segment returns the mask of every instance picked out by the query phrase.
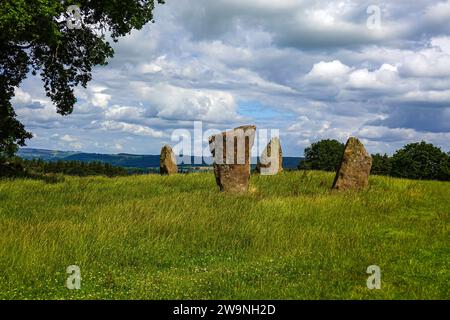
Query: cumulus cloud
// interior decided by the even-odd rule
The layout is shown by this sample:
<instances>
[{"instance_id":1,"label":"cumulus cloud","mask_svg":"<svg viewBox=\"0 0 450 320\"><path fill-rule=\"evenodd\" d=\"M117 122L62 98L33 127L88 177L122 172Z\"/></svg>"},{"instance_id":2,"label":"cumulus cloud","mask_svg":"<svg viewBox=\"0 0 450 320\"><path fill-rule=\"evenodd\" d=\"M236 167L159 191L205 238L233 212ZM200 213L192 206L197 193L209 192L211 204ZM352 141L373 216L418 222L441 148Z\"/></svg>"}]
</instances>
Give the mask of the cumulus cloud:
<instances>
[{"instance_id":1,"label":"cumulus cloud","mask_svg":"<svg viewBox=\"0 0 450 320\"><path fill-rule=\"evenodd\" d=\"M347 77L352 68L345 65L338 60L333 61L329 62L322 61L313 65L313 67L309 73L305 76L305 80L317 83L324 83L322 84L331 83L337 83Z\"/></svg>"},{"instance_id":2,"label":"cumulus cloud","mask_svg":"<svg viewBox=\"0 0 450 320\"><path fill-rule=\"evenodd\" d=\"M155 116L167 119L182 120L201 120L215 122L219 122L239 119L236 113L236 102L232 94L225 92L209 90L188 89L175 86L168 84L159 84L155 86L148 86L144 83L135 83L135 89L155 110Z\"/></svg>"},{"instance_id":3,"label":"cumulus cloud","mask_svg":"<svg viewBox=\"0 0 450 320\"><path fill-rule=\"evenodd\" d=\"M106 110L104 114L106 119L111 120L122 121L126 121L131 122L138 121L142 118L145 111L145 109L141 107L122 106L116 105L112 106Z\"/></svg>"},{"instance_id":4,"label":"cumulus cloud","mask_svg":"<svg viewBox=\"0 0 450 320\"><path fill-rule=\"evenodd\" d=\"M254 123L261 128L279 128L287 155L300 155L309 143L326 138L334 138L344 141L350 135L360 136L372 152L391 152L405 143L424 139L450 150L450 103L450 26L447 22L450 15L450 1L417 0L413 2L404 0L380 3L380 29L367 28L368 10L373 1L354 1L238 0L194 1L181 0L156 7L155 16L156 22L130 34L114 46L116 54L108 66L95 69L93 80L86 89L76 90L78 102L72 115L62 118L42 91L39 79L29 78L16 92L13 102L19 117L38 137L30 141L30 146L70 149L78 142L87 151L157 153L162 143L170 143L170 131L179 128L191 129L193 120L202 120L205 128L228 128L245 123ZM78 141L62 139L66 134Z\"/></svg>"},{"instance_id":5,"label":"cumulus cloud","mask_svg":"<svg viewBox=\"0 0 450 320\"><path fill-rule=\"evenodd\" d=\"M386 89L395 84L399 81L398 76L397 67L393 66L389 64L383 64L379 69L372 72L365 68L356 70L350 73L348 81L348 87L358 89Z\"/></svg>"},{"instance_id":6,"label":"cumulus cloud","mask_svg":"<svg viewBox=\"0 0 450 320\"><path fill-rule=\"evenodd\" d=\"M440 47L435 47L433 48L419 51L405 56L401 65L400 72L403 76L410 77L450 77L450 53L445 52L444 53ZM445 43L442 44L446 50Z\"/></svg>"},{"instance_id":7,"label":"cumulus cloud","mask_svg":"<svg viewBox=\"0 0 450 320\"><path fill-rule=\"evenodd\" d=\"M368 18L367 9L372 3L364 1L287 1L261 1L257 0L247 1L230 1L222 0L214 1L200 0L196 6L185 5L181 4L176 12L193 36L198 39L212 39L226 36L231 37L234 31L242 26L249 28L257 26L272 34L276 45L301 48L321 48L379 43L384 40L389 40L404 36L409 28L396 20L386 20L380 29L374 32L365 26Z\"/></svg>"},{"instance_id":8,"label":"cumulus cloud","mask_svg":"<svg viewBox=\"0 0 450 320\"><path fill-rule=\"evenodd\" d=\"M15 105L23 105L30 104L32 101L31 95L20 88L16 88L14 94L15 94L12 100L12 103Z\"/></svg>"},{"instance_id":9,"label":"cumulus cloud","mask_svg":"<svg viewBox=\"0 0 450 320\"><path fill-rule=\"evenodd\" d=\"M131 124L123 122L109 120L101 122L100 126L103 130L110 131L120 131L133 134L146 136L158 138L163 136L163 132L147 127L139 125Z\"/></svg>"}]
</instances>

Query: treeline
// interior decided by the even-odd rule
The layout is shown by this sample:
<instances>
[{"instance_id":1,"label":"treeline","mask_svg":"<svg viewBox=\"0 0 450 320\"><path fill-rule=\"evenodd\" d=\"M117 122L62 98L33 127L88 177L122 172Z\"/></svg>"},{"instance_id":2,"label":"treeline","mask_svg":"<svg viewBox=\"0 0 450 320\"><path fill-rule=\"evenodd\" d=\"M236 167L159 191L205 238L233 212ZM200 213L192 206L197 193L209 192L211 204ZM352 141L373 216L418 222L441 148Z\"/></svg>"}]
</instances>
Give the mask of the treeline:
<instances>
[{"instance_id":1,"label":"treeline","mask_svg":"<svg viewBox=\"0 0 450 320\"><path fill-rule=\"evenodd\" d=\"M36 174L62 174L76 176L95 176L102 175L110 177L119 176L123 176L129 174L125 168L114 166L110 164L95 161L91 162L73 161L59 161L49 162L41 160L42 159L27 160L17 157L12 160L12 166L19 170L19 169Z\"/></svg>"},{"instance_id":2,"label":"treeline","mask_svg":"<svg viewBox=\"0 0 450 320\"><path fill-rule=\"evenodd\" d=\"M446 153L434 145L423 142L409 144L396 151L392 156L373 153L371 174L414 179L420 179L450 181L450 152ZM114 166L108 163L96 161L89 162L77 161L63 161L63 160L48 162L40 159L28 160L16 157L11 159L0 162L0 176L21 176L55 174L60 174L76 176L96 176L101 175L110 177L134 174L158 173L160 168L127 168ZM337 140L320 140L306 148L304 154L304 159L299 163L298 170L313 170L338 171L345 145Z\"/></svg>"},{"instance_id":3,"label":"treeline","mask_svg":"<svg viewBox=\"0 0 450 320\"><path fill-rule=\"evenodd\" d=\"M450 152L446 153L439 148L429 143L423 142L409 144L396 151L392 157L386 154L382 155L378 153L372 155L372 165L371 174L397 177L413 179L435 180L450 181ZM345 145L337 140L331 140L327 139L314 143L305 149L305 159L299 163L299 169L304 170L313 170L336 171L340 164Z\"/></svg>"}]
</instances>

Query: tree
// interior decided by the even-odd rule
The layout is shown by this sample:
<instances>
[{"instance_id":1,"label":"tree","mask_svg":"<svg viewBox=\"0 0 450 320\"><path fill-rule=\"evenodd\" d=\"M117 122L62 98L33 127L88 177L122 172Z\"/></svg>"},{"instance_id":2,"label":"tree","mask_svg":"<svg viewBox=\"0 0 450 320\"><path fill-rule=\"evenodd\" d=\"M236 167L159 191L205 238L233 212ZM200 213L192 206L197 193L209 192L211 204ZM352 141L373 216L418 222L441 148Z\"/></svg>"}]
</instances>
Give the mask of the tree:
<instances>
[{"instance_id":1,"label":"tree","mask_svg":"<svg viewBox=\"0 0 450 320\"><path fill-rule=\"evenodd\" d=\"M439 148L423 141L422 142L409 144L405 146L394 154L392 158L392 168L391 172L393 176L415 179L446 180L450 180L450 173L449 156Z\"/></svg>"},{"instance_id":2,"label":"tree","mask_svg":"<svg viewBox=\"0 0 450 320\"><path fill-rule=\"evenodd\" d=\"M391 158L386 154L382 155L378 153L373 155L372 156L372 163L371 174L380 175L390 175L392 166L391 162Z\"/></svg>"},{"instance_id":3,"label":"tree","mask_svg":"<svg viewBox=\"0 0 450 320\"><path fill-rule=\"evenodd\" d=\"M55 105L59 114L66 115L71 113L76 102L73 89L79 85L86 87L92 77L91 72L94 65L107 65L107 59L113 56L114 52L106 37L110 36L114 42L134 29L139 29L154 18L152 14L156 2L162 4L165 0L5 0L0 0L0 157L12 156L17 150L18 146L24 146L26 140L33 137L17 119L11 101L15 90L27 76L30 71L35 76L38 72L43 82L46 93ZM80 19L72 20L79 17L83 23L79 24Z\"/></svg>"},{"instance_id":4,"label":"tree","mask_svg":"<svg viewBox=\"0 0 450 320\"><path fill-rule=\"evenodd\" d=\"M309 147L305 148L305 159L301 161L299 165L299 169L325 170L326 171L336 171L339 167L342 157L344 150L344 144L336 140L332 140L326 139L314 143Z\"/></svg>"}]
</instances>

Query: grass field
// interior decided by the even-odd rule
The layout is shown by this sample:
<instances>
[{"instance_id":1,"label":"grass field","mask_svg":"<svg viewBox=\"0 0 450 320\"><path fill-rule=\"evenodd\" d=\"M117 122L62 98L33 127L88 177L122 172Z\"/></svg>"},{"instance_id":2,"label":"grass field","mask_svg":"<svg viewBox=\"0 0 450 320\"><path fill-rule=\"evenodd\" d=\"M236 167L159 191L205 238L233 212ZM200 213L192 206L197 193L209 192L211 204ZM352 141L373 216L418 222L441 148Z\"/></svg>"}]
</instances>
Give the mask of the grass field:
<instances>
[{"instance_id":1,"label":"grass field","mask_svg":"<svg viewBox=\"0 0 450 320\"><path fill-rule=\"evenodd\" d=\"M450 183L406 180L372 176L370 189L357 193L336 193L329 190L334 174L321 172L287 172L279 176L252 176L250 193L241 196L218 193L212 172L164 177L155 175L114 178L65 178L63 182L49 183L38 180L0 180L0 299L7 299L266 299L449 299L450 261L449 215L450 211ZM82 279L80 290L69 290L65 287L68 265L79 265ZM381 290L369 290L366 286L368 265L378 265L381 269Z\"/></svg>"}]
</instances>

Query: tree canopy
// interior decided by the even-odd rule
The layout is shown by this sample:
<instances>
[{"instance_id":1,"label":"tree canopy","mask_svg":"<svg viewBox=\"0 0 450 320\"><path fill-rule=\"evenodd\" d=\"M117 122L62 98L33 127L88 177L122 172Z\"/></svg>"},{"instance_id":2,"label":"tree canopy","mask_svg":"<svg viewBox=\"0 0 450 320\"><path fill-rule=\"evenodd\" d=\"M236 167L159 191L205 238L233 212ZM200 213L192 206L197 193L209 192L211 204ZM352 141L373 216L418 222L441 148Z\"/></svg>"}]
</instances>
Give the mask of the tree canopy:
<instances>
[{"instance_id":1,"label":"tree canopy","mask_svg":"<svg viewBox=\"0 0 450 320\"><path fill-rule=\"evenodd\" d=\"M77 100L74 94L74 88L79 85L86 87L92 76L91 72L94 66L107 64L107 59L113 56L114 52L107 38L117 41L121 37L153 20L153 10L156 3L165 3L163 0L12 0L1 0L0 5L0 157L11 156L17 151L18 146L23 146L32 136L17 119L11 100L14 95L14 91L29 74L39 75L43 82L46 94L56 106L57 112L62 115L70 115ZM75 4L81 21L71 21L77 18L69 8Z\"/></svg>"},{"instance_id":2,"label":"tree canopy","mask_svg":"<svg viewBox=\"0 0 450 320\"><path fill-rule=\"evenodd\" d=\"M344 150L344 144L336 140L325 139L314 143L309 147L306 148L304 152L305 158L304 160L300 162L299 169L309 169L316 170L333 171L337 170L340 164Z\"/></svg>"},{"instance_id":3,"label":"tree canopy","mask_svg":"<svg viewBox=\"0 0 450 320\"><path fill-rule=\"evenodd\" d=\"M450 181L450 152L446 153L432 144L423 142L408 144L395 152L393 156L377 154L372 155L372 163L371 174L382 175L413 179L443 180ZM313 144L305 149L305 159L300 162L299 169L333 171L337 170L341 161L344 148L345 145L335 140L321 140Z\"/></svg>"},{"instance_id":4,"label":"tree canopy","mask_svg":"<svg viewBox=\"0 0 450 320\"><path fill-rule=\"evenodd\" d=\"M391 161L392 163L391 175L399 177L415 179L450 180L450 167L449 156L439 148L423 141L419 143L412 143L405 146L396 152L393 156Z\"/></svg>"},{"instance_id":5,"label":"tree canopy","mask_svg":"<svg viewBox=\"0 0 450 320\"><path fill-rule=\"evenodd\" d=\"M371 174L380 175L390 175L391 173L392 166L391 162L391 158L386 154L382 155L378 153L373 155L372 156L372 163Z\"/></svg>"}]
</instances>

